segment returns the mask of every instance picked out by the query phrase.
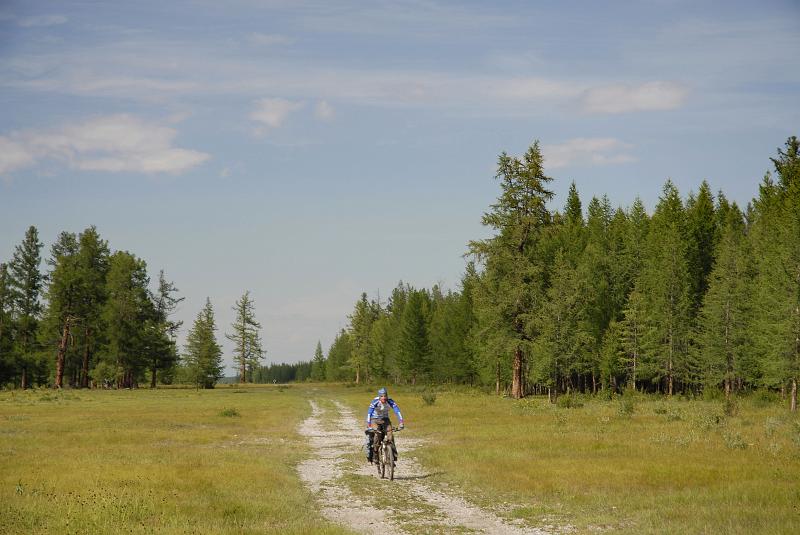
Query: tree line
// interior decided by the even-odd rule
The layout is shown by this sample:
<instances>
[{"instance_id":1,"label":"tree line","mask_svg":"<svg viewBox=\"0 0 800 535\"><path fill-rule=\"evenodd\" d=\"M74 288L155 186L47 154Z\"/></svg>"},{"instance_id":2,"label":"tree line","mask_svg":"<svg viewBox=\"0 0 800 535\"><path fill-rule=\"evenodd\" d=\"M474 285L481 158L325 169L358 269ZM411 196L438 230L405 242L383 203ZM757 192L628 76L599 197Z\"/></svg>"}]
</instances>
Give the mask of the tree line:
<instances>
[{"instance_id":1,"label":"tree line","mask_svg":"<svg viewBox=\"0 0 800 535\"><path fill-rule=\"evenodd\" d=\"M176 338L182 323L171 318L183 298L177 296L178 290L160 270L157 282L153 288L144 260L127 251L112 251L93 225L80 233L61 232L51 247L45 271L41 270L43 246L36 227L30 226L8 262L0 264L0 385L25 388L40 385L52 386L133 388L148 381L153 388L160 383L186 382L211 389L223 375L222 349L216 338L216 323L210 298L198 314L188 333L183 353L177 349ZM241 381L251 380L264 354L252 300L246 291L235 305L236 318L227 337L234 343L234 357Z\"/></svg>"},{"instance_id":2,"label":"tree line","mask_svg":"<svg viewBox=\"0 0 800 535\"><path fill-rule=\"evenodd\" d=\"M592 198L585 209L573 182L562 211L549 208L553 196L538 141L520 158L501 153L496 171L501 193L481 220L494 234L489 239L471 241L466 255L469 260L458 291L417 288L400 282L385 303L362 294L349 317L348 326L337 334L325 357L317 350L309 378L334 381L452 382L487 385L518 398L531 393L548 393L553 401L561 393L632 389L669 394L701 393L705 388L721 389L726 394L762 388L788 393L792 410L797 410L797 380L800 375L800 162L798 138L789 137L759 185L758 195L744 208L728 200L722 190L714 194L705 180L684 199L674 184L667 179L654 211L648 214L640 198L627 208L613 208L607 196Z\"/></svg>"}]
</instances>

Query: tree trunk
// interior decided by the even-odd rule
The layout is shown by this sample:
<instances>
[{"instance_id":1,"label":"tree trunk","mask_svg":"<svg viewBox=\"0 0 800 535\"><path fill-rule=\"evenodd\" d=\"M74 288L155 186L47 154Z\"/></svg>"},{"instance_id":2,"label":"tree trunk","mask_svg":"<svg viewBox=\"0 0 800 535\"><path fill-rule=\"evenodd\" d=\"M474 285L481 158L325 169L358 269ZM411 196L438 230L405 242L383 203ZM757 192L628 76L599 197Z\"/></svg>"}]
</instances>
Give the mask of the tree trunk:
<instances>
[{"instance_id":1,"label":"tree trunk","mask_svg":"<svg viewBox=\"0 0 800 535\"><path fill-rule=\"evenodd\" d=\"M360 367L356 366L356 372L355 383L358 384L360 383Z\"/></svg>"},{"instance_id":2,"label":"tree trunk","mask_svg":"<svg viewBox=\"0 0 800 535\"><path fill-rule=\"evenodd\" d=\"M25 364L22 369L21 384L21 389L24 389L23 390L28 388L27 367Z\"/></svg>"},{"instance_id":3,"label":"tree trunk","mask_svg":"<svg viewBox=\"0 0 800 535\"><path fill-rule=\"evenodd\" d=\"M155 389L156 388L157 380L157 368L154 366L151 371L151 386L150 384L151 389Z\"/></svg>"},{"instance_id":4,"label":"tree trunk","mask_svg":"<svg viewBox=\"0 0 800 535\"><path fill-rule=\"evenodd\" d=\"M57 352L55 388L60 389L63 385L63 380L65 360L65 356L70 330L70 319L65 319L63 327L61 340L60 340Z\"/></svg>"},{"instance_id":5,"label":"tree trunk","mask_svg":"<svg viewBox=\"0 0 800 535\"><path fill-rule=\"evenodd\" d=\"M515 399L521 399L524 395L524 384L523 386L524 379L523 375L524 363L524 357L521 349L517 348L514 353L513 367L512 372L512 385L511 396Z\"/></svg>"},{"instance_id":6,"label":"tree trunk","mask_svg":"<svg viewBox=\"0 0 800 535\"><path fill-rule=\"evenodd\" d=\"M797 412L797 381L794 377L791 382L791 398L790 407L792 412Z\"/></svg>"},{"instance_id":7,"label":"tree trunk","mask_svg":"<svg viewBox=\"0 0 800 535\"><path fill-rule=\"evenodd\" d=\"M88 371L90 356L90 337L91 331L87 326L85 329L85 339L84 352L81 373L81 388L89 388L89 383Z\"/></svg>"},{"instance_id":8,"label":"tree trunk","mask_svg":"<svg viewBox=\"0 0 800 535\"><path fill-rule=\"evenodd\" d=\"M496 362L496 395L500 396L501 392L501 384L500 363L498 359Z\"/></svg>"}]
</instances>

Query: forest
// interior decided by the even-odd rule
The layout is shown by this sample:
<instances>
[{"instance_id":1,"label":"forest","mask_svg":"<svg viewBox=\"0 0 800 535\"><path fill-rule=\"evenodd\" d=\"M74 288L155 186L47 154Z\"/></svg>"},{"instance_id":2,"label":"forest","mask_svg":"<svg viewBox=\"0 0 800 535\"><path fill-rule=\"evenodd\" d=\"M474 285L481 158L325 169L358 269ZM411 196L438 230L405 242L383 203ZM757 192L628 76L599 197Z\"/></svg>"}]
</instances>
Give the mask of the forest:
<instances>
[{"instance_id":1,"label":"forest","mask_svg":"<svg viewBox=\"0 0 800 535\"><path fill-rule=\"evenodd\" d=\"M565 393L623 392L626 388L669 395L732 394L761 389L787 397L795 411L800 359L800 144L793 135L777 150L752 202L742 208L704 181L684 198L668 179L651 214L637 198L630 207L613 207L607 196L591 199L585 207L573 182L562 210L550 208L553 194L538 141L520 158L501 153L497 165L498 197L481 219L493 237L468 243L465 270L458 289L416 288L400 281L385 302L362 294L325 355L319 342L312 360L295 364L262 364L263 350L253 304L247 292L236 304L237 320L226 335L233 343L239 382L342 381L408 384L459 383L480 386L517 398L532 394L549 395L552 400ZM210 388L223 377L222 353L210 299L199 313L181 350L176 343L180 323L170 319L182 297L161 271L153 289L145 262L128 251L112 251L95 227L57 236L41 270L43 243L32 225L7 262L0 264L0 386L25 388L35 385L62 387L134 387L149 380L150 385L184 383Z\"/></svg>"}]
</instances>

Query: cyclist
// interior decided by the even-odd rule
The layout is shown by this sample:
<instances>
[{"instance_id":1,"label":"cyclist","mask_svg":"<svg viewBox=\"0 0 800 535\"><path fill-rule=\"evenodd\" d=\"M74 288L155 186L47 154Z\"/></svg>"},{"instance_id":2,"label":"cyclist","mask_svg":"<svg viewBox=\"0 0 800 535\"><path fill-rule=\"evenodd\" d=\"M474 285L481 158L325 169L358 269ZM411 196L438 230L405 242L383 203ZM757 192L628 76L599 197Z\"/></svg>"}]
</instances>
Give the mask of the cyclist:
<instances>
[{"instance_id":1,"label":"cyclist","mask_svg":"<svg viewBox=\"0 0 800 535\"><path fill-rule=\"evenodd\" d=\"M389 416L389 409L393 409L399 420L399 428L404 429L404 421L399 407L394 400L388 397L388 393L386 388L379 388L377 395L370 404L366 418L366 422L367 428L365 432L366 438L365 444L368 462L373 463L373 456L372 439L375 430L384 433L389 433L391 438L392 425ZM397 452L392 439L392 445L394 452L395 460L397 457Z\"/></svg>"}]
</instances>

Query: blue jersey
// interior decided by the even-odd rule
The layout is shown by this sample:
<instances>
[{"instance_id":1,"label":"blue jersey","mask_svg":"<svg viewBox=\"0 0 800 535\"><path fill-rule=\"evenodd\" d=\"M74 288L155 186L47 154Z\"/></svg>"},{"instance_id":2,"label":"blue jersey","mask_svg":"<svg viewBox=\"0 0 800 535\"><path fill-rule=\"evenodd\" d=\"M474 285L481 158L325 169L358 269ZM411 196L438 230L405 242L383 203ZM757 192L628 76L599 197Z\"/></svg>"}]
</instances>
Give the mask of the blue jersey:
<instances>
[{"instance_id":1,"label":"blue jersey","mask_svg":"<svg viewBox=\"0 0 800 535\"><path fill-rule=\"evenodd\" d=\"M375 397L370 404L366 419L367 426L369 426L372 420L382 420L389 417L389 408L393 409L401 423L404 421L398 405L391 399L388 397L386 403L382 403L379 397Z\"/></svg>"}]
</instances>

